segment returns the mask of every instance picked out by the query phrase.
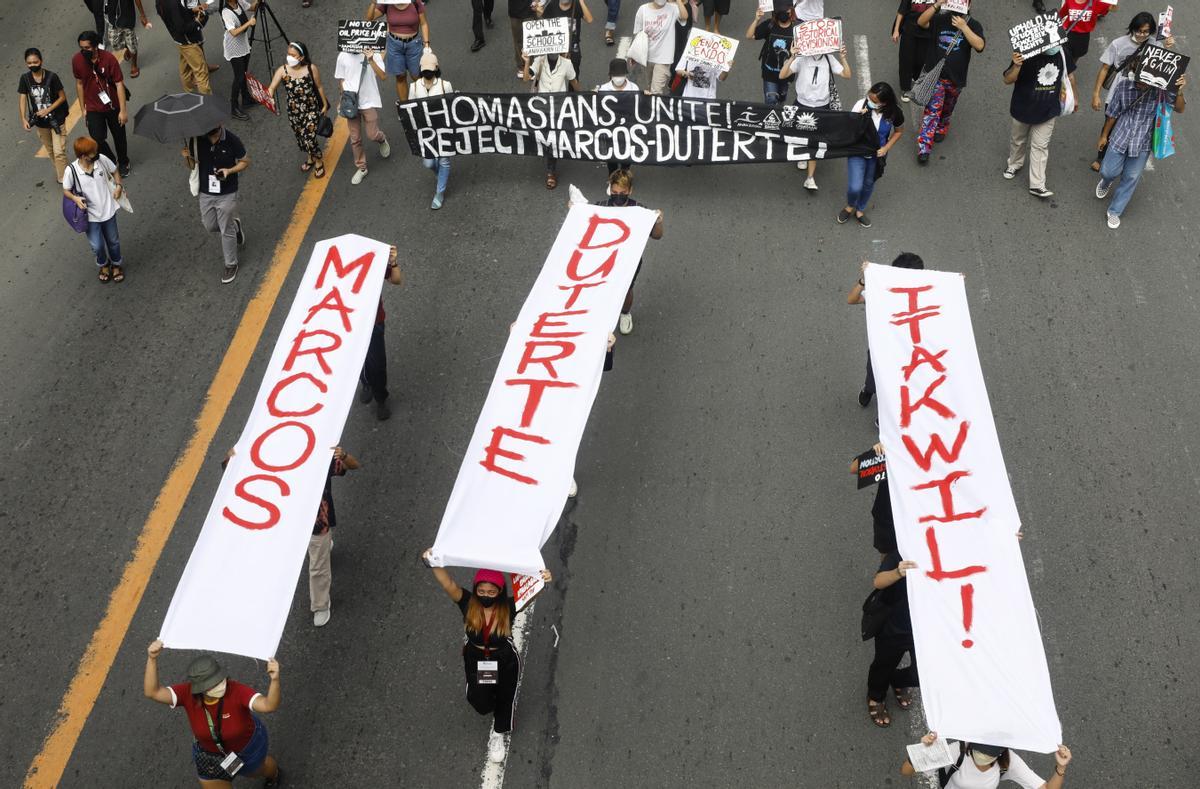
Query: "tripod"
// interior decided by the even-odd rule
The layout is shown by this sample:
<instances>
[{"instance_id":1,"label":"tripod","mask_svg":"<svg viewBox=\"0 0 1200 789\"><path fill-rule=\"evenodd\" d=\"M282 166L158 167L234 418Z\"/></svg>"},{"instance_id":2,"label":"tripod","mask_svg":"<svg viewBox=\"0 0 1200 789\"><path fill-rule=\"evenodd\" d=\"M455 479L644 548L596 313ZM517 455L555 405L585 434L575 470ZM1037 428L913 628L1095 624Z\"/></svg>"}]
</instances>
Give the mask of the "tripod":
<instances>
[{"instance_id":1,"label":"tripod","mask_svg":"<svg viewBox=\"0 0 1200 789\"><path fill-rule=\"evenodd\" d=\"M271 44L273 40L281 39L286 42L289 40L267 0L261 0L258 4L257 22L251 30L251 46L256 42L263 42L267 67L267 83L275 69L275 64ZM272 23L275 27L272 33Z\"/></svg>"}]
</instances>

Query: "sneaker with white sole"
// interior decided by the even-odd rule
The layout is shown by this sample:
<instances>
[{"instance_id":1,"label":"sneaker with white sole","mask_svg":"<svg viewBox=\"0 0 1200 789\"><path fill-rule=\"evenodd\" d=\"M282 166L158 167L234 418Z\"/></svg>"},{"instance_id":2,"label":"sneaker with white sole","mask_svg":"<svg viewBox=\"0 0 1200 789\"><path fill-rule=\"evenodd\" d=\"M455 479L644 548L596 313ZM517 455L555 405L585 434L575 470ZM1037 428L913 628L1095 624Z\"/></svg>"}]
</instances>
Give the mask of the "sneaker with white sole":
<instances>
[{"instance_id":1,"label":"sneaker with white sole","mask_svg":"<svg viewBox=\"0 0 1200 789\"><path fill-rule=\"evenodd\" d=\"M623 335L628 335L632 333L633 329L633 321L631 313L621 313L619 317L618 328L619 332Z\"/></svg>"},{"instance_id":2,"label":"sneaker with white sole","mask_svg":"<svg viewBox=\"0 0 1200 789\"><path fill-rule=\"evenodd\" d=\"M363 181L367 174L367 170L363 169L357 169L352 177L351 181L353 185L358 185Z\"/></svg>"},{"instance_id":3,"label":"sneaker with white sole","mask_svg":"<svg viewBox=\"0 0 1200 789\"><path fill-rule=\"evenodd\" d=\"M488 753L488 757L491 762L498 763L504 762L507 755L507 750L503 736L499 735L493 733L489 740Z\"/></svg>"},{"instance_id":4,"label":"sneaker with white sole","mask_svg":"<svg viewBox=\"0 0 1200 789\"><path fill-rule=\"evenodd\" d=\"M1018 172L1019 172L1020 168L1007 167L1003 173L1003 178L1010 180L1014 179Z\"/></svg>"},{"instance_id":5,"label":"sneaker with white sole","mask_svg":"<svg viewBox=\"0 0 1200 789\"><path fill-rule=\"evenodd\" d=\"M380 144L379 149L379 153L382 158L388 158L391 153L391 149L390 144L385 138Z\"/></svg>"},{"instance_id":6,"label":"sneaker with white sole","mask_svg":"<svg viewBox=\"0 0 1200 789\"><path fill-rule=\"evenodd\" d=\"M811 191L817 191L818 187L813 177L808 177L804 183L804 189Z\"/></svg>"},{"instance_id":7,"label":"sneaker with white sole","mask_svg":"<svg viewBox=\"0 0 1200 789\"><path fill-rule=\"evenodd\" d=\"M1097 185L1095 191L1095 196L1099 199L1104 199L1108 194L1111 189L1112 185L1111 183L1107 184L1102 180L1100 180Z\"/></svg>"},{"instance_id":8,"label":"sneaker with white sole","mask_svg":"<svg viewBox=\"0 0 1200 789\"><path fill-rule=\"evenodd\" d=\"M245 243L245 236L240 218L235 218L235 233L237 245L240 247L244 247Z\"/></svg>"},{"instance_id":9,"label":"sneaker with white sole","mask_svg":"<svg viewBox=\"0 0 1200 789\"><path fill-rule=\"evenodd\" d=\"M326 609L313 612L313 625L316 627L323 627L330 621L331 615L330 609Z\"/></svg>"},{"instance_id":10,"label":"sneaker with white sole","mask_svg":"<svg viewBox=\"0 0 1200 789\"><path fill-rule=\"evenodd\" d=\"M233 265L224 267L224 272L221 278L221 284L228 284L234 281L238 272L238 263Z\"/></svg>"},{"instance_id":11,"label":"sneaker with white sole","mask_svg":"<svg viewBox=\"0 0 1200 789\"><path fill-rule=\"evenodd\" d=\"M1044 188L1030 188L1029 190L1030 194L1041 199L1047 199L1053 196L1053 192L1043 187Z\"/></svg>"},{"instance_id":12,"label":"sneaker with white sole","mask_svg":"<svg viewBox=\"0 0 1200 789\"><path fill-rule=\"evenodd\" d=\"M912 101L913 95L912 91L902 91L900 98L903 102L907 103Z\"/></svg>"},{"instance_id":13,"label":"sneaker with white sole","mask_svg":"<svg viewBox=\"0 0 1200 789\"><path fill-rule=\"evenodd\" d=\"M1121 222L1120 216L1112 213L1107 213L1107 224L1109 228L1114 229L1118 228L1120 226Z\"/></svg>"}]
</instances>

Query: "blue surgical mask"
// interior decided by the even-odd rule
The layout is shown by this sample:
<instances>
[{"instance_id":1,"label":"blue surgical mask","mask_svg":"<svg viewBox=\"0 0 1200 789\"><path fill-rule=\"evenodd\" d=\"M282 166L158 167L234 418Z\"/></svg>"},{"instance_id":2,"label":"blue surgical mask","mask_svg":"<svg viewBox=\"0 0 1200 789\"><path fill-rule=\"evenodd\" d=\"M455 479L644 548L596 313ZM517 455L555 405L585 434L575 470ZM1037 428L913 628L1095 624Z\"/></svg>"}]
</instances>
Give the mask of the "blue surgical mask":
<instances>
[{"instance_id":1,"label":"blue surgical mask","mask_svg":"<svg viewBox=\"0 0 1200 789\"><path fill-rule=\"evenodd\" d=\"M1045 54L1052 56L1057 56L1061 51L1061 46L1056 46L1049 49L1045 50Z\"/></svg>"},{"instance_id":2,"label":"blue surgical mask","mask_svg":"<svg viewBox=\"0 0 1200 789\"><path fill-rule=\"evenodd\" d=\"M880 105L877 103L867 98L867 107L873 110L879 109Z\"/></svg>"}]
</instances>

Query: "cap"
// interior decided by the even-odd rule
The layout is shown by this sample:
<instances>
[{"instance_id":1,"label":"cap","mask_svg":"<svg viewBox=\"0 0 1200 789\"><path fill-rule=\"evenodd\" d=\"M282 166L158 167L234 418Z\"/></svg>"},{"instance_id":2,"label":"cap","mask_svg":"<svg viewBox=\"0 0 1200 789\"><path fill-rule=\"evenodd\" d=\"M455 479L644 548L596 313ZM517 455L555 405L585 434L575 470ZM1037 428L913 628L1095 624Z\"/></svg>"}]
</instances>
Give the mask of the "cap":
<instances>
[{"instance_id":1,"label":"cap","mask_svg":"<svg viewBox=\"0 0 1200 789\"><path fill-rule=\"evenodd\" d=\"M500 572L495 570L485 569L479 569L475 575L473 585L473 589L478 587L479 583L490 583L497 586L503 592L505 588L505 576Z\"/></svg>"},{"instance_id":2,"label":"cap","mask_svg":"<svg viewBox=\"0 0 1200 789\"><path fill-rule=\"evenodd\" d=\"M201 655L191 662L188 669L188 678L192 694L201 694L211 689L227 678L226 674L215 658L210 655Z\"/></svg>"},{"instance_id":3,"label":"cap","mask_svg":"<svg viewBox=\"0 0 1200 789\"><path fill-rule=\"evenodd\" d=\"M971 751L985 754L997 758L1002 755L1006 748L1001 746L987 744L971 743Z\"/></svg>"},{"instance_id":4,"label":"cap","mask_svg":"<svg viewBox=\"0 0 1200 789\"><path fill-rule=\"evenodd\" d=\"M626 60L621 58L615 58L610 61L608 72L610 77L627 76L628 74L628 65Z\"/></svg>"},{"instance_id":5,"label":"cap","mask_svg":"<svg viewBox=\"0 0 1200 789\"><path fill-rule=\"evenodd\" d=\"M774 0L773 5L773 10L775 13L786 12L791 12L793 4L791 0Z\"/></svg>"},{"instance_id":6,"label":"cap","mask_svg":"<svg viewBox=\"0 0 1200 789\"><path fill-rule=\"evenodd\" d=\"M439 69L439 64L436 54L429 52L422 55L420 59L420 71L431 71Z\"/></svg>"}]
</instances>

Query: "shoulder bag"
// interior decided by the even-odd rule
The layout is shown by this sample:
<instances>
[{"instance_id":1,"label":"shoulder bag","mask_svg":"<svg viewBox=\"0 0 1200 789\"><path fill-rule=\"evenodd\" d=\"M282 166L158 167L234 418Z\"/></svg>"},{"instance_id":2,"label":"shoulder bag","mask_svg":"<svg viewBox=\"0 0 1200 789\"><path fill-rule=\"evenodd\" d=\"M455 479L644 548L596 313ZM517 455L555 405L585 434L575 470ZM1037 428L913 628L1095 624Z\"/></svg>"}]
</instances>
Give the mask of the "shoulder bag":
<instances>
[{"instance_id":1,"label":"shoulder bag","mask_svg":"<svg viewBox=\"0 0 1200 789\"><path fill-rule=\"evenodd\" d=\"M77 203L68 196L63 194L63 204L62 208L64 216L69 226L74 230L81 233L87 231L89 222L87 209L79 207ZM72 181L71 194L82 198L82 192L78 190L80 176L74 165L71 163Z\"/></svg>"},{"instance_id":2,"label":"shoulder bag","mask_svg":"<svg viewBox=\"0 0 1200 789\"><path fill-rule=\"evenodd\" d=\"M1164 100L1157 103L1155 119L1152 136L1152 154L1157 159L1164 159L1176 153L1172 123L1173 107L1171 103Z\"/></svg>"},{"instance_id":3,"label":"shoulder bag","mask_svg":"<svg viewBox=\"0 0 1200 789\"><path fill-rule=\"evenodd\" d=\"M932 67L923 70L913 84L912 94L913 100L916 104L923 107L928 105L936 90L948 53L953 51L962 37L962 33L958 32L946 48L942 51L940 56Z\"/></svg>"},{"instance_id":4,"label":"shoulder bag","mask_svg":"<svg viewBox=\"0 0 1200 789\"><path fill-rule=\"evenodd\" d=\"M885 590L873 589L864 602L862 606L861 635L864 641L873 639L880 633L891 615L893 606L886 601L884 594Z\"/></svg>"},{"instance_id":5,"label":"shoulder bag","mask_svg":"<svg viewBox=\"0 0 1200 789\"><path fill-rule=\"evenodd\" d=\"M193 164L189 172L189 189L192 196L197 197L200 192L200 177L198 159L198 153L195 142L196 138L192 137L188 142L189 150Z\"/></svg>"},{"instance_id":6,"label":"shoulder bag","mask_svg":"<svg viewBox=\"0 0 1200 789\"><path fill-rule=\"evenodd\" d=\"M352 91L347 91L343 90L338 110L338 114L342 117L348 119L356 119L359 115L359 96L362 85L362 81L365 77L368 65L368 58L364 55L356 90Z\"/></svg>"}]
</instances>

